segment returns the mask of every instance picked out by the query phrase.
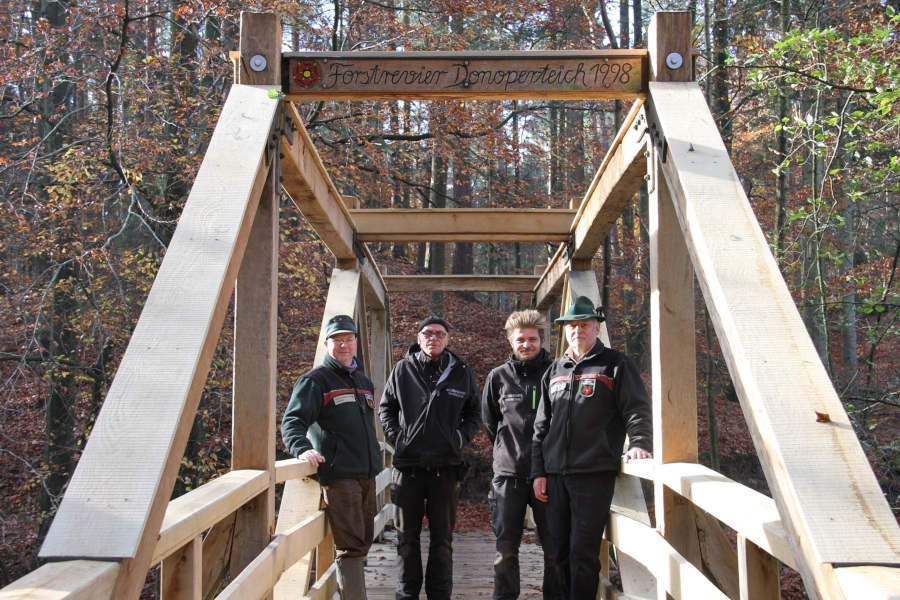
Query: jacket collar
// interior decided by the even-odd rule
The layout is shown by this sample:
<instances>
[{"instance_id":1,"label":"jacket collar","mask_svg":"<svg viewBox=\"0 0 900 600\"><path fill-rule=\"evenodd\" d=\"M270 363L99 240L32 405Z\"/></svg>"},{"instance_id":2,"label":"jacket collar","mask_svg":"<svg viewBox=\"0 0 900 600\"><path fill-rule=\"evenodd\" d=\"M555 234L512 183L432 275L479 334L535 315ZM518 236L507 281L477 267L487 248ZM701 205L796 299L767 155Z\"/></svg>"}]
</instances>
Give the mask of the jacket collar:
<instances>
[{"instance_id":1,"label":"jacket collar","mask_svg":"<svg viewBox=\"0 0 900 600\"><path fill-rule=\"evenodd\" d=\"M536 373L540 374L544 371L551 361L549 354L546 349L542 347L537 355L533 358L526 361L522 361L516 358L515 354L510 354L506 362L511 365L513 369L520 373Z\"/></svg>"},{"instance_id":2,"label":"jacket collar","mask_svg":"<svg viewBox=\"0 0 900 600\"><path fill-rule=\"evenodd\" d=\"M598 336L594 345L579 359L574 359L567 351L564 355L564 358L567 363L576 364L594 357L598 355L605 350L605 346Z\"/></svg>"},{"instance_id":3,"label":"jacket collar","mask_svg":"<svg viewBox=\"0 0 900 600\"><path fill-rule=\"evenodd\" d=\"M351 376L358 368L358 363L356 358L354 356L352 364L349 367L344 365L329 354L326 354L322 365L340 373L344 373Z\"/></svg>"}]
</instances>

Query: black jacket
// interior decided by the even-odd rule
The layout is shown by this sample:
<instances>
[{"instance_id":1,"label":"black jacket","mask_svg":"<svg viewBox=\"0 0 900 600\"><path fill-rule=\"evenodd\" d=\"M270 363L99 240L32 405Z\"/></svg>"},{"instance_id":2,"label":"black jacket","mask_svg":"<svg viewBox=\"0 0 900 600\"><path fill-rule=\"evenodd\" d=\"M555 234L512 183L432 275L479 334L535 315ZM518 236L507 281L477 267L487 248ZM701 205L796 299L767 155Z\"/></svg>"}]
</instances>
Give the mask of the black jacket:
<instances>
[{"instance_id":1,"label":"black jacket","mask_svg":"<svg viewBox=\"0 0 900 600\"><path fill-rule=\"evenodd\" d=\"M599 341L577 362L567 355L554 361L542 378L542 392L534 427L532 450L532 477L549 474L577 474L619 470L626 431L631 444L652 452L652 412L648 397L634 362L622 353L606 347Z\"/></svg>"},{"instance_id":2,"label":"black jacket","mask_svg":"<svg viewBox=\"0 0 900 600\"><path fill-rule=\"evenodd\" d=\"M531 449L534 421L540 396L541 377L553 360L543 347L537 356L528 361L520 361L512 354L504 364L492 370L487 377L482 396L482 420L493 445L493 473L499 475L526 478L530 477Z\"/></svg>"},{"instance_id":3,"label":"black jacket","mask_svg":"<svg viewBox=\"0 0 900 600\"><path fill-rule=\"evenodd\" d=\"M301 376L296 383L282 421L282 439L292 456L297 457L305 451L314 448L326 459L318 468L318 474L323 481L333 478L348 478L367 479L375 476L383 467L374 425L374 387L371 381L358 370L349 369L328 354L322 365Z\"/></svg>"},{"instance_id":4,"label":"black jacket","mask_svg":"<svg viewBox=\"0 0 900 600\"><path fill-rule=\"evenodd\" d=\"M394 367L387 381L379 406L379 415L386 439L394 446L393 466L399 467L418 467L429 468L462 464L462 447L474 437L479 426L478 390L471 372L465 363L448 350L444 351L438 361L430 361L417 344L413 344L406 355Z\"/></svg>"}]
</instances>

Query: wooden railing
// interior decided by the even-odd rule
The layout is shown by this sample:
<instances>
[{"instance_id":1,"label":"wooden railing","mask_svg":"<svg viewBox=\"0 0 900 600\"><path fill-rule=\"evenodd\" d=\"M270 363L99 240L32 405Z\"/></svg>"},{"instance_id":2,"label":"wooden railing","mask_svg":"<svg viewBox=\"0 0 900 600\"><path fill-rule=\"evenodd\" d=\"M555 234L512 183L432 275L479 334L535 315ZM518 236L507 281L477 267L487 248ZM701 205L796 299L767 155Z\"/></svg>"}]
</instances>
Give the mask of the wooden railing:
<instances>
[{"instance_id":1,"label":"wooden railing","mask_svg":"<svg viewBox=\"0 0 900 600\"><path fill-rule=\"evenodd\" d=\"M844 410L816 354L740 184L699 87L691 80L690 18L684 13L655 14L649 37L649 85L631 111L571 223L568 237L535 287L535 304L545 311L561 293L564 307L581 294L600 300L590 258L646 176L650 197L650 250L654 459L625 464L616 488L609 532L625 594L604 583L606 598L779 598L778 563L799 570L811 598L888 599L900 589L900 531L869 467ZM269 98L266 89L236 84L228 98L171 244L87 445L40 554L50 562L0 591L0 598L137 598L150 566L161 562L161 587L165 598L300 596L328 599L334 595L333 545L320 508L320 490L308 465L292 460L275 463L275 320L277 301L278 181L336 257L323 318L350 313L361 327L359 357L380 395L392 360L386 286L341 195L331 181L293 105ZM694 278L708 308L773 497L769 498L697 464ZM232 291L236 294L234 470L170 502L169 497ZM280 27L274 15L243 15L238 83L280 85ZM376 479L380 496L377 531L389 521L390 448L384 446L385 468ZM243 65L255 54L266 56L275 68L258 74ZM648 513L640 479L654 484L654 519ZM677 70L663 66L672 53L686 59ZM285 485L275 521L275 485ZM736 546L723 532L720 522L736 532ZM464 280L465 290L483 285L475 277ZM828 413L828 421L816 421L815 412ZM406 278L397 287L415 288Z\"/></svg>"}]
</instances>

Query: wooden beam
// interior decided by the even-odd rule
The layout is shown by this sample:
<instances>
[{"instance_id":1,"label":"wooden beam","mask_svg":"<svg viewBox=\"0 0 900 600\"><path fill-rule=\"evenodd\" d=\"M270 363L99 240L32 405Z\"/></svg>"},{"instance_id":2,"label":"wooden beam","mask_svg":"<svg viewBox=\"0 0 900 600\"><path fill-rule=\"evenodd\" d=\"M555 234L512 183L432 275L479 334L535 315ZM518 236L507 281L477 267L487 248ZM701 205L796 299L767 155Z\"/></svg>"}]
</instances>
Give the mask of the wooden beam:
<instances>
[{"instance_id":1,"label":"wooden beam","mask_svg":"<svg viewBox=\"0 0 900 600\"><path fill-rule=\"evenodd\" d=\"M574 236L571 257L575 260L590 260L601 246L612 226L640 188L647 173L647 162L645 154L648 148L646 131L647 127L646 118L642 108L644 102L639 100L633 104L631 109L605 157L580 205L573 229Z\"/></svg>"},{"instance_id":2,"label":"wooden beam","mask_svg":"<svg viewBox=\"0 0 900 600\"><path fill-rule=\"evenodd\" d=\"M274 531L275 515L275 451L277 379L277 328L279 241L280 160L271 160L270 170L261 196L235 286L234 307L234 343L231 469L262 469L268 473L268 486L266 492L250 500L237 514L229 567L230 573L237 573L265 547ZM281 24L276 14L241 12L239 83L276 86L280 83ZM280 125L283 113L279 111L277 119ZM277 146L273 143L270 151L274 154Z\"/></svg>"},{"instance_id":3,"label":"wooden beam","mask_svg":"<svg viewBox=\"0 0 900 600\"><path fill-rule=\"evenodd\" d=\"M648 29L649 81L693 81L693 47L690 33L693 26L693 15L688 11L667 12L661 11L654 14Z\"/></svg>"},{"instance_id":4,"label":"wooden beam","mask_svg":"<svg viewBox=\"0 0 900 600\"><path fill-rule=\"evenodd\" d=\"M900 559L900 529L882 494L843 407L818 356L734 170L700 88L694 83L652 83L648 119L660 129L667 159L662 165L702 290L768 482L791 541L798 567L812 598L841 598L852 591L842 589L830 563L896 565ZM817 413L829 415L828 421L817 420Z\"/></svg>"},{"instance_id":5,"label":"wooden beam","mask_svg":"<svg viewBox=\"0 0 900 600\"><path fill-rule=\"evenodd\" d=\"M39 555L47 559L79 557L125 559L116 593L119 598L137 597L142 586L212 358L268 169L263 158L278 104L263 89L233 85L176 230L82 456Z\"/></svg>"},{"instance_id":6,"label":"wooden beam","mask_svg":"<svg viewBox=\"0 0 900 600\"><path fill-rule=\"evenodd\" d=\"M737 538L737 545L739 576L739 600L779 600L780 594L779 561L739 534Z\"/></svg>"},{"instance_id":7,"label":"wooden beam","mask_svg":"<svg viewBox=\"0 0 900 600\"><path fill-rule=\"evenodd\" d=\"M202 600L202 538L198 536L183 546L174 553L163 560L160 575L160 597L165 600Z\"/></svg>"},{"instance_id":8,"label":"wooden beam","mask_svg":"<svg viewBox=\"0 0 900 600\"><path fill-rule=\"evenodd\" d=\"M74 560L46 564L4 587L0 592L0 600L92 600L96 598L112 598L113 590L119 568L119 563L100 561Z\"/></svg>"},{"instance_id":9,"label":"wooden beam","mask_svg":"<svg viewBox=\"0 0 900 600\"><path fill-rule=\"evenodd\" d=\"M299 479L292 478L285 482L275 533L284 534L317 513L321 504L321 491L318 481L309 478ZM312 554L311 550L287 566L284 572L278 579L273 591L273 600L292 600L304 594L308 587L311 576ZM299 465L306 465L312 472L316 471L307 463L302 463L294 459L289 459Z\"/></svg>"},{"instance_id":10,"label":"wooden beam","mask_svg":"<svg viewBox=\"0 0 900 600\"><path fill-rule=\"evenodd\" d=\"M336 572L337 568L336 562L325 571L310 588L308 592L302 597L302 600L331 600L340 599Z\"/></svg>"},{"instance_id":11,"label":"wooden beam","mask_svg":"<svg viewBox=\"0 0 900 600\"><path fill-rule=\"evenodd\" d=\"M269 87L276 87L280 84L282 63L281 52L281 25L277 14L242 11L240 15L240 41L236 82L246 85L261 85Z\"/></svg>"},{"instance_id":12,"label":"wooden beam","mask_svg":"<svg viewBox=\"0 0 900 600\"><path fill-rule=\"evenodd\" d=\"M485 241L502 242L529 241L568 241L570 227L575 211L566 209L496 209L474 208L470 209L358 209L350 211L357 228L359 241L368 242L418 242L422 241L465 242Z\"/></svg>"},{"instance_id":13,"label":"wooden beam","mask_svg":"<svg viewBox=\"0 0 900 600\"><path fill-rule=\"evenodd\" d=\"M539 278L535 276L501 275L421 275L401 276L384 276L389 292L455 291L531 292L537 283Z\"/></svg>"},{"instance_id":14,"label":"wooden beam","mask_svg":"<svg viewBox=\"0 0 900 600\"><path fill-rule=\"evenodd\" d=\"M645 90L647 52L643 50L573 50L518 52L503 51L485 52L322 52L285 53L284 58L284 91L292 101L330 100L453 99L504 99L525 98L564 99L622 99L639 97Z\"/></svg>"},{"instance_id":15,"label":"wooden beam","mask_svg":"<svg viewBox=\"0 0 900 600\"><path fill-rule=\"evenodd\" d=\"M360 276L359 271L334 268L332 273L317 342L314 365L321 365L324 360L326 353L324 345L325 337L325 325L329 319L336 315L343 314L352 316L356 314Z\"/></svg>"},{"instance_id":16,"label":"wooden beam","mask_svg":"<svg viewBox=\"0 0 900 600\"><path fill-rule=\"evenodd\" d=\"M171 501L168 506L152 556L151 564L155 564L189 542L238 509L248 501L264 492L268 486L268 473L262 470L241 470L229 472Z\"/></svg>"},{"instance_id":17,"label":"wooden beam","mask_svg":"<svg viewBox=\"0 0 900 600\"><path fill-rule=\"evenodd\" d=\"M644 154L647 148L645 115L640 101L635 103L613 142L578 209L571 226L571 247L561 244L549 262L535 288L535 305L538 310L546 310L560 294L564 277L569 269L578 270L589 270L591 261L610 229L641 184L647 168Z\"/></svg>"},{"instance_id":18,"label":"wooden beam","mask_svg":"<svg viewBox=\"0 0 900 600\"><path fill-rule=\"evenodd\" d=\"M352 260L357 258L353 237L355 227L341 195L330 178L320 158L295 106L289 102L286 107L289 118L286 124L292 134L281 136L281 146L284 157L282 164L282 186L312 227L338 260Z\"/></svg>"},{"instance_id":19,"label":"wooden beam","mask_svg":"<svg viewBox=\"0 0 900 600\"><path fill-rule=\"evenodd\" d=\"M676 599L686 599L703 598L711 600L729 600L727 596L705 577L700 571L673 548L653 528L611 512L608 530L610 539L620 551L639 561L653 573L666 592Z\"/></svg>"},{"instance_id":20,"label":"wooden beam","mask_svg":"<svg viewBox=\"0 0 900 600\"><path fill-rule=\"evenodd\" d=\"M319 511L284 533L277 534L267 546L216 598L220 600L247 600L264 598L271 592L284 570L312 550L325 535L326 525L324 512Z\"/></svg>"},{"instance_id":21,"label":"wooden beam","mask_svg":"<svg viewBox=\"0 0 900 600\"><path fill-rule=\"evenodd\" d=\"M622 464L623 473L651 480L656 479L749 540L790 567L796 568L788 539L774 501L770 498L702 465L694 463L672 463L653 466L650 461L634 461Z\"/></svg>"}]
</instances>

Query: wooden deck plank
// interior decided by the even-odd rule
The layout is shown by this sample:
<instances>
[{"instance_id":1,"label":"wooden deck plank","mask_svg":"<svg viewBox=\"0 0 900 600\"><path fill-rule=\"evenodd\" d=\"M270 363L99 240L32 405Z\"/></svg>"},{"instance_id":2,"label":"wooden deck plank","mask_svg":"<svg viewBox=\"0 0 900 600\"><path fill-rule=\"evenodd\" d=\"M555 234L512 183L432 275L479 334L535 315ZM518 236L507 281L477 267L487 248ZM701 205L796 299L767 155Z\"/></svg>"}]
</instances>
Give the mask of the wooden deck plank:
<instances>
[{"instance_id":1,"label":"wooden deck plank","mask_svg":"<svg viewBox=\"0 0 900 600\"><path fill-rule=\"evenodd\" d=\"M453 598L463 600L475 598L491 598L493 589L493 564L495 549L495 538L490 530L455 531L453 543L454 557ZM390 529L385 532L384 541L374 544L369 553L366 568L366 578L367 596L369 600L394 600L397 576L396 530ZM523 542L520 548L521 600L540 600L543 570L543 554L537 543ZM427 559L428 543L427 529L422 536L423 569ZM534 537L526 535L526 540ZM425 596L423 588L420 596Z\"/></svg>"}]
</instances>

